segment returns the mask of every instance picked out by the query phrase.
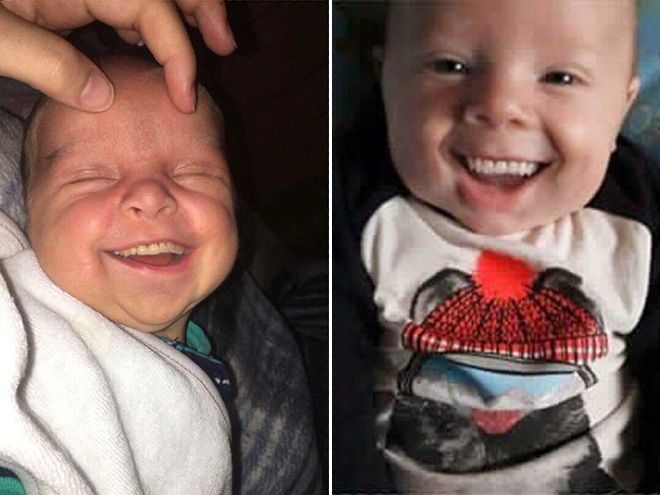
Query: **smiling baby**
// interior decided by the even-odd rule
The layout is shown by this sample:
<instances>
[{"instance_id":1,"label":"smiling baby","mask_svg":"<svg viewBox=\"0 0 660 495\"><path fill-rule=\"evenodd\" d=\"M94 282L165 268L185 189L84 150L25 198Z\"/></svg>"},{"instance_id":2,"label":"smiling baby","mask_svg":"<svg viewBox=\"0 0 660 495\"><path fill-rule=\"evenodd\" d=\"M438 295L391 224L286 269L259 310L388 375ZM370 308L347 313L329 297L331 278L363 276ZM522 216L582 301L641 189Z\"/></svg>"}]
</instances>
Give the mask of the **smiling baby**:
<instances>
[{"instance_id":1,"label":"smiling baby","mask_svg":"<svg viewBox=\"0 0 660 495\"><path fill-rule=\"evenodd\" d=\"M657 475L657 422L649 416L658 388L650 385L657 374L660 280L658 273L658 179L641 154L619 136L621 125L639 89L635 65L636 8L633 0L497 0L446 0L431 2L389 2L379 72L384 119L382 144L363 138L362 163L346 160L347 218L358 249L347 243L347 276L362 299L349 292L350 305L360 317L347 322L377 340L374 361L374 435L397 491L419 493L570 493L641 491L643 478ZM367 275L354 268L353 252Z\"/></svg>"},{"instance_id":2,"label":"smiling baby","mask_svg":"<svg viewBox=\"0 0 660 495\"><path fill-rule=\"evenodd\" d=\"M200 89L196 112L184 115L170 103L163 71L152 63L120 56L101 60L101 66L115 84L116 99L110 110L95 114L78 111L51 100L43 100L34 111L24 141L24 178L30 249L17 249L2 261L4 285L0 286L4 338L16 345L4 345L2 384L10 387L0 395L3 422L9 429L0 442L1 465L14 473L28 493L231 493L230 423L221 397L225 380L223 364L208 355L210 346L202 330L188 320L192 309L223 282L233 266L238 244L234 213L232 184L224 154L222 115L206 91ZM4 252L22 236L3 216L0 223Z\"/></svg>"},{"instance_id":3,"label":"smiling baby","mask_svg":"<svg viewBox=\"0 0 660 495\"><path fill-rule=\"evenodd\" d=\"M24 169L28 218L28 237L44 271L60 287L115 322L143 331L182 341L189 312L222 282L232 267L237 249L237 234L234 216L231 179L223 151L221 114L206 92L201 92L197 112L182 114L168 100L163 74L147 64L127 63L122 59L106 60L103 67L117 80L116 103L106 112L93 114L77 111L49 99L38 110L27 131Z\"/></svg>"}]
</instances>

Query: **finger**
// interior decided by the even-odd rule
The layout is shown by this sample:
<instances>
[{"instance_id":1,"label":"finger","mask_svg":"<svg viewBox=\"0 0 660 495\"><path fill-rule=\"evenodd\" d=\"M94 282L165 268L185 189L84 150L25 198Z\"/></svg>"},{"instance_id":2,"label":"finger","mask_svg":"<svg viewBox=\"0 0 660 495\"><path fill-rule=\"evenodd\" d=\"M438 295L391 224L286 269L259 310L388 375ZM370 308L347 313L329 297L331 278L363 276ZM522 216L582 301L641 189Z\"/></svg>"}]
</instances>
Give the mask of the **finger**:
<instances>
[{"instance_id":1,"label":"finger","mask_svg":"<svg viewBox=\"0 0 660 495\"><path fill-rule=\"evenodd\" d=\"M147 2L138 14L135 25L146 45L159 63L164 66L167 86L173 102L180 111L189 113L195 110L196 95L195 90L196 62L194 52L187 34L174 5L169 2L157 2Z\"/></svg>"},{"instance_id":2,"label":"finger","mask_svg":"<svg viewBox=\"0 0 660 495\"><path fill-rule=\"evenodd\" d=\"M189 25L197 28L198 26L196 19L192 15L184 13L185 14L183 14L186 21Z\"/></svg>"},{"instance_id":3,"label":"finger","mask_svg":"<svg viewBox=\"0 0 660 495\"><path fill-rule=\"evenodd\" d=\"M133 45L138 44L142 41L142 37L138 32L134 30L116 29L116 31L120 38L127 43Z\"/></svg>"},{"instance_id":4,"label":"finger","mask_svg":"<svg viewBox=\"0 0 660 495\"><path fill-rule=\"evenodd\" d=\"M49 30L64 30L83 26L92 22L95 18L86 7L84 0L0 0L2 6L16 15L32 23Z\"/></svg>"},{"instance_id":5,"label":"finger","mask_svg":"<svg viewBox=\"0 0 660 495\"><path fill-rule=\"evenodd\" d=\"M2 26L0 33L0 74L25 82L56 100L73 107L89 111L101 111L106 109L113 103L114 91L110 82L102 72L88 59L62 38L15 15L0 5L0 22Z\"/></svg>"},{"instance_id":6,"label":"finger","mask_svg":"<svg viewBox=\"0 0 660 495\"><path fill-rule=\"evenodd\" d=\"M216 53L222 55L226 55L232 52L236 47L236 43L229 25L226 12L226 6L224 0L177 0L177 4L186 17L193 16L207 46Z\"/></svg>"}]
</instances>

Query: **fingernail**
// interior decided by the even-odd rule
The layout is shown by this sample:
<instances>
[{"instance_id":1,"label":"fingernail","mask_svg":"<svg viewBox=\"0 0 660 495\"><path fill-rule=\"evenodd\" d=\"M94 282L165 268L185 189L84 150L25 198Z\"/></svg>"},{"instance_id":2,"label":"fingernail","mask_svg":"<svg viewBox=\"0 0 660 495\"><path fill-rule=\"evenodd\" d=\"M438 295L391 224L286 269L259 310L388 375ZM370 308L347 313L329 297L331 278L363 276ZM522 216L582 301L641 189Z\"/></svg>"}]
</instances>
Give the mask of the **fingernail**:
<instances>
[{"instance_id":1,"label":"fingernail","mask_svg":"<svg viewBox=\"0 0 660 495\"><path fill-rule=\"evenodd\" d=\"M113 97L113 90L112 86L106 78L96 71L92 71L82 91L79 96L79 102L82 107L89 110L99 111L107 109L111 105Z\"/></svg>"}]
</instances>

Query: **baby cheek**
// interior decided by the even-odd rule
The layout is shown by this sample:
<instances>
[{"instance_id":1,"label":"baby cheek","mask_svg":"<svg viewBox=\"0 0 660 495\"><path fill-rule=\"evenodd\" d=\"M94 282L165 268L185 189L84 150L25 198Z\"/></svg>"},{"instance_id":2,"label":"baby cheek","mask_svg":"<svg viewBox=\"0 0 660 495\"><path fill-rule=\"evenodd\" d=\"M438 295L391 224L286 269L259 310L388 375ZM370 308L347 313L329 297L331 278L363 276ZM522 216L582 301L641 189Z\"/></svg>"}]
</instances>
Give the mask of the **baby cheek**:
<instances>
[{"instance_id":1,"label":"baby cheek","mask_svg":"<svg viewBox=\"0 0 660 495\"><path fill-rule=\"evenodd\" d=\"M76 252L81 260L94 256L107 236L112 229L113 220L115 216L108 204L87 201L74 204L55 217L52 229L52 236L58 240L65 240L72 253Z\"/></svg>"},{"instance_id":2,"label":"baby cheek","mask_svg":"<svg viewBox=\"0 0 660 495\"><path fill-rule=\"evenodd\" d=\"M238 240L235 228L227 226L229 228L216 230L215 235L211 238L203 255L202 261L198 266L200 270L197 286L197 295L201 298L205 297L222 284L230 272L234 264L236 258L238 247Z\"/></svg>"},{"instance_id":3,"label":"baby cheek","mask_svg":"<svg viewBox=\"0 0 660 495\"><path fill-rule=\"evenodd\" d=\"M409 186L412 183L423 183L430 179L435 172L435 165L442 129L440 124L428 113L421 111L408 116L403 122L394 124L390 145L395 166L399 174Z\"/></svg>"},{"instance_id":4,"label":"baby cheek","mask_svg":"<svg viewBox=\"0 0 660 495\"><path fill-rule=\"evenodd\" d=\"M553 201L559 206L569 207L576 209L583 207L593 198L602 183L607 167L607 158L597 154L583 156L582 160L576 160L572 162L570 171L563 171L558 174L559 180L556 181L555 197L564 199Z\"/></svg>"},{"instance_id":5,"label":"baby cheek","mask_svg":"<svg viewBox=\"0 0 660 495\"><path fill-rule=\"evenodd\" d=\"M579 108L581 109L567 109L559 115L554 115L554 120L550 123L552 137L559 151L577 160L589 160L595 163L607 162L609 155L613 149L619 130L618 122L603 117L603 112ZM580 118L567 119L565 115L570 115L580 111Z\"/></svg>"},{"instance_id":6,"label":"baby cheek","mask_svg":"<svg viewBox=\"0 0 660 495\"><path fill-rule=\"evenodd\" d=\"M238 249L238 231L233 213L226 212L228 213L221 215L218 224L218 229L216 235L217 242L219 243L219 247L218 251L221 259L221 263L223 266L223 272L226 268L227 272L234 264ZM229 264L228 268L224 267Z\"/></svg>"},{"instance_id":7,"label":"baby cheek","mask_svg":"<svg viewBox=\"0 0 660 495\"><path fill-rule=\"evenodd\" d=\"M194 226L193 228L203 237L212 237L217 234L236 230L234 207L232 198L229 192L223 191L223 193L212 196L197 195L186 204L187 215Z\"/></svg>"},{"instance_id":8,"label":"baby cheek","mask_svg":"<svg viewBox=\"0 0 660 495\"><path fill-rule=\"evenodd\" d=\"M204 208L206 211L202 214L198 216L196 223L199 227L200 238L209 246L208 252L214 258L209 268L216 266L221 271L225 270L226 265L232 265L238 248L238 236L236 223L232 205L225 202L219 202L213 201Z\"/></svg>"}]
</instances>

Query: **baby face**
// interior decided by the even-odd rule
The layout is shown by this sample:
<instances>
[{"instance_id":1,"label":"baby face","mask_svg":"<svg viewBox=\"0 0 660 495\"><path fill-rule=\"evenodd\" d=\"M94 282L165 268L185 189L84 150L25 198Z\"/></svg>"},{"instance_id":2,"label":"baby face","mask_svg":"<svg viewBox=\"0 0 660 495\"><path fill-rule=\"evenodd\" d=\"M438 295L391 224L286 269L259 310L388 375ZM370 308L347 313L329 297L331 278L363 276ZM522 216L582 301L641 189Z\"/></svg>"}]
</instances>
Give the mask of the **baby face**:
<instances>
[{"instance_id":1,"label":"baby face","mask_svg":"<svg viewBox=\"0 0 660 495\"><path fill-rule=\"evenodd\" d=\"M392 7L383 62L382 84L392 158L399 175L415 196L441 209L473 231L490 235L507 234L545 224L584 206L600 187L622 120L637 92L637 81L633 76L633 1L565 0L558 1L536 0L447 0L427 3L395 3Z\"/></svg>"},{"instance_id":2,"label":"baby face","mask_svg":"<svg viewBox=\"0 0 660 495\"><path fill-rule=\"evenodd\" d=\"M110 110L99 114L84 113L50 102L37 128L39 169L34 180L28 208L29 236L42 268L57 285L115 322L143 331L160 333L170 337L180 337L190 310L220 284L232 267L238 247L230 177L219 135L220 117L214 114L206 100L200 96L198 108L194 114L182 114L171 104L161 73L152 70L135 75L119 72L110 74L116 87L116 100Z\"/></svg>"}]
</instances>

